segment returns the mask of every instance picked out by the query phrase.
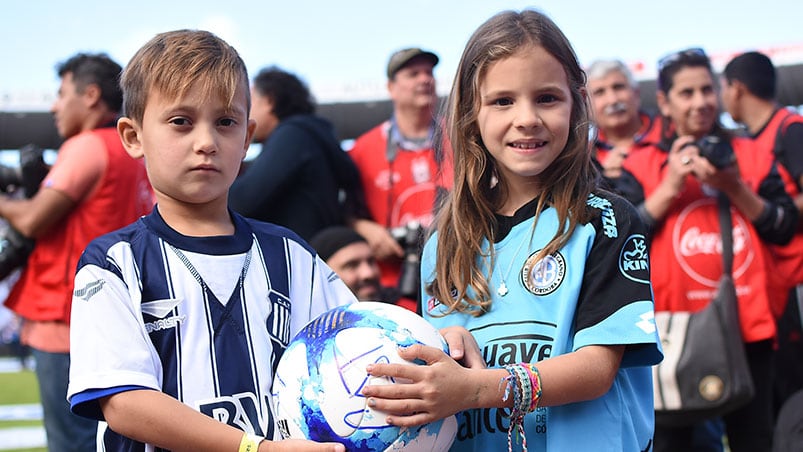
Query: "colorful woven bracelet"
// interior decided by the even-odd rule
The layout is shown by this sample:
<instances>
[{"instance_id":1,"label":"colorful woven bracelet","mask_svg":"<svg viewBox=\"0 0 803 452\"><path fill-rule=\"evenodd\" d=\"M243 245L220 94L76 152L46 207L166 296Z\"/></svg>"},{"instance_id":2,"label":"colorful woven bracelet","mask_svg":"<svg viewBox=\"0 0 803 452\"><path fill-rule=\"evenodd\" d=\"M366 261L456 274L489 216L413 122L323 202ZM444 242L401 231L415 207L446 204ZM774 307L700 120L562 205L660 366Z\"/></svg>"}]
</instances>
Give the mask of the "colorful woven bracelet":
<instances>
[{"instance_id":1,"label":"colorful woven bracelet","mask_svg":"<svg viewBox=\"0 0 803 452\"><path fill-rule=\"evenodd\" d=\"M538 407L542 391L540 373L535 365L527 363L528 364L521 364L526 371L532 387L532 394L528 411L529 412L535 411Z\"/></svg>"},{"instance_id":2,"label":"colorful woven bracelet","mask_svg":"<svg viewBox=\"0 0 803 452\"><path fill-rule=\"evenodd\" d=\"M506 386L503 401L507 401L511 393L513 394L513 405L509 416L510 424L508 431L508 451L512 452L512 438L514 430L521 436L523 451L526 452L527 448L526 436L524 428L524 419L529 410L533 396L533 388L527 370L520 364L507 365L503 368L510 374L502 379L500 385L505 382Z\"/></svg>"}]
</instances>

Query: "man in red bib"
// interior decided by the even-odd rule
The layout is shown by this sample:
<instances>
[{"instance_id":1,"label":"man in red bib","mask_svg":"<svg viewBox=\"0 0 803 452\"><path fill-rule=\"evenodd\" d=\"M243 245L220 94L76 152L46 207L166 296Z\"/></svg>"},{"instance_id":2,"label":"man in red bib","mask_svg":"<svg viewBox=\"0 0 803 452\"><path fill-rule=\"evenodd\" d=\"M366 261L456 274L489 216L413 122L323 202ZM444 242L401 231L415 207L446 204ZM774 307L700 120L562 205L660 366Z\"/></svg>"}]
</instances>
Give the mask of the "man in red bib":
<instances>
[{"instance_id":1,"label":"man in red bib","mask_svg":"<svg viewBox=\"0 0 803 452\"><path fill-rule=\"evenodd\" d=\"M417 48L407 48L392 54L387 67L388 89L393 105L393 116L357 138L349 154L359 169L368 211L366 215L353 223L354 229L368 241L378 260L382 274L382 284L386 286L398 286L405 252L403 245L390 232L419 225L426 228L432 221L439 190L448 186L451 174L444 166L444 152L437 144L439 137L435 115L438 101L433 71L439 60L437 54ZM406 298L417 299L418 293L402 293ZM416 248L420 244L406 244Z\"/></svg>"},{"instance_id":2,"label":"man in red bib","mask_svg":"<svg viewBox=\"0 0 803 452\"><path fill-rule=\"evenodd\" d=\"M762 53L752 51L736 56L727 64L720 78L723 105L734 121L743 124L756 148L755 152L767 154L776 159L781 164L780 172L785 178L787 190L794 200L799 212L803 213L803 125L803 116L779 105L776 99L776 70L770 58ZM803 330L801 326L801 312L803 288L803 231L798 223L798 230L789 245L770 247L776 259L774 272L790 290L788 298L779 299L780 304L775 307L775 314L781 316L778 320L778 343L775 368L775 409L777 414L783 404L794 392L803 388Z\"/></svg>"},{"instance_id":3,"label":"man in red bib","mask_svg":"<svg viewBox=\"0 0 803 452\"><path fill-rule=\"evenodd\" d=\"M152 209L153 196L143 163L132 159L125 151L116 130L116 122L122 103L122 94L118 84L121 67L105 55L78 54L58 67L61 85L52 109L59 134L66 139L59 150L57 159L34 196L29 199L14 199L0 195L0 216L23 235L36 240L34 249L20 278L5 304L24 319L20 340L31 347L36 364L49 452L94 450L97 423L70 413L66 399L69 363L69 328L75 271L80 256L87 244L96 237L131 223Z\"/></svg>"}]
</instances>

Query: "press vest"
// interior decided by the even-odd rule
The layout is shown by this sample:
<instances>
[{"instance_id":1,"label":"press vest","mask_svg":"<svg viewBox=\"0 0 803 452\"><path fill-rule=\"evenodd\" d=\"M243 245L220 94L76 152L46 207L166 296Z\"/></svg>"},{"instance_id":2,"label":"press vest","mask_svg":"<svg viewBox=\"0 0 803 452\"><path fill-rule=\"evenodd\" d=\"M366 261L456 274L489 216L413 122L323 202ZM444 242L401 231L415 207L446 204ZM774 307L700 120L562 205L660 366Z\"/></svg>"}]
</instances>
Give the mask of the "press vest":
<instances>
[{"instance_id":1,"label":"press vest","mask_svg":"<svg viewBox=\"0 0 803 452\"><path fill-rule=\"evenodd\" d=\"M53 320L69 323L73 284L77 263L86 245L97 236L125 226L151 210L153 203L152 194L143 163L130 157L125 151L115 128L102 128L82 133L92 133L101 138L104 144L102 152L106 152L108 164L100 181L84 200L79 201L74 208L63 220L37 239L35 247L19 280L6 301L6 305L26 319L41 321Z\"/></svg>"}]
</instances>

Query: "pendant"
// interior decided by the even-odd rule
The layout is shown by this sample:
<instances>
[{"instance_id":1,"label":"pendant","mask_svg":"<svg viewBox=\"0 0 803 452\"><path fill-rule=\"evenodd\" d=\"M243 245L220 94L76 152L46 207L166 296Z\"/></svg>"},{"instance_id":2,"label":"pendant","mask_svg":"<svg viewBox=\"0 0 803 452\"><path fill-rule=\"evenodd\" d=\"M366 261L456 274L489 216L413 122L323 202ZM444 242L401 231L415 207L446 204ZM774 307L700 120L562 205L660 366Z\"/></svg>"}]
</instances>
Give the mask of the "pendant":
<instances>
[{"instance_id":1,"label":"pendant","mask_svg":"<svg viewBox=\"0 0 803 452\"><path fill-rule=\"evenodd\" d=\"M500 296L504 297L509 291L504 281L502 281L499 286L497 290L497 294Z\"/></svg>"}]
</instances>

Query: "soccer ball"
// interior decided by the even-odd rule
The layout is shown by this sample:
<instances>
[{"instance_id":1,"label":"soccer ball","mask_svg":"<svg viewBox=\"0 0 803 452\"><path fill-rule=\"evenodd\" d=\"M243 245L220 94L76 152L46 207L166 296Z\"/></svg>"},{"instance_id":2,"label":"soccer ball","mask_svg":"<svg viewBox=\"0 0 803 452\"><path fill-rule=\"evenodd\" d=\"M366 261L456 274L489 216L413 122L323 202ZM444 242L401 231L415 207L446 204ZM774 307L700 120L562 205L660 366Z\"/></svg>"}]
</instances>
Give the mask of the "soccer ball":
<instances>
[{"instance_id":1,"label":"soccer ball","mask_svg":"<svg viewBox=\"0 0 803 452\"><path fill-rule=\"evenodd\" d=\"M278 426L284 438L309 439L320 442L340 442L350 451L445 451L452 445L457 429L455 416L412 428L403 428L386 424L384 413L368 406L360 391L365 385L404 384L404 381L369 376L364 369L371 363L402 363L417 365L398 357L397 348L419 343L440 348L447 352L447 345L438 331L423 318L404 308L395 305L378 302L359 302L331 309L308 324L293 338L282 356L278 365L272 389Z\"/></svg>"}]
</instances>

